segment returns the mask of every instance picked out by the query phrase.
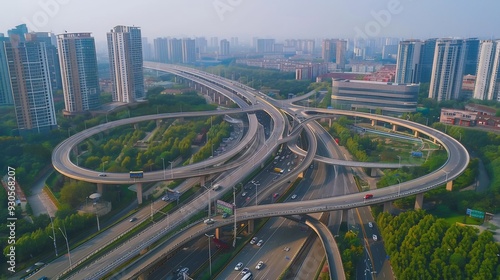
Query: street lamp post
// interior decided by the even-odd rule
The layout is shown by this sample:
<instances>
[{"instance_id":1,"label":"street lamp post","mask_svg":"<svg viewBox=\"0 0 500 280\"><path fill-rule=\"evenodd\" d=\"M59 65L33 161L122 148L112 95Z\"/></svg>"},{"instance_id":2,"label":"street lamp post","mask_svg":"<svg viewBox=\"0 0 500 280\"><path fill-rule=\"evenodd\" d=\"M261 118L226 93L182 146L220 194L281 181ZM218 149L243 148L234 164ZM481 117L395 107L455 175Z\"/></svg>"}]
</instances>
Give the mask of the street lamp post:
<instances>
[{"instance_id":1,"label":"street lamp post","mask_svg":"<svg viewBox=\"0 0 500 280\"><path fill-rule=\"evenodd\" d=\"M235 200L236 194L236 189L234 185L233 188L233 205L234 209L233 213L234 219L234 234L233 243L233 247L235 247L236 243L237 228L236 219L236 198Z\"/></svg>"},{"instance_id":2,"label":"street lamp post","mask_svg":"<svg viewBox=\"0 0 500 280\"><path fill-rule=\"evenodd\" d=\"M79 166L79 157L82 155L80 154L78 155L77 156L77 166Z\"/></svg>"},{"instance_id":3,"label":"street lamp post","mask_svg":"<svg viewBox=\"0 0 500 280\"><path fill-rule=\"evenodd\" d=\"M258 203L258 198L257 200L258 194L258 185L261 185L259 184L254 184L256 189L255 196L255 204L257 207Z\"/></svg>"},{"instance_id":4,"label":"street lamp post","mask_svg":"<svg viewBox=\"0 0 500 280\"><path fill-rule=\"evenodd\" d=\"M52 218L49 213L49 219L50 217L52 227L53 235L53 241L55 250L55 254L57 258L58 257L58 253L57 248L55 234L54 225L52 219Z\"/></svg>"},{"instance_id":5,"label":"street lamp post","mask_svg":"<svg viewBox=\"0 0 500 280\"><path fill-rule=\"evenodd\" d=\"M58 257L58 253L57 249L55 233L54 226L54 224L51 216L47 209L46 208L47 213L49 216L51 223L52 227L53 237L49 236L52 240L53 239L54 246L55 250L55 254L57 258ZM38 196L40 200L40 196L38 194Z\"/></svg>"},{"instance_id":6,"label":"street lamp post","mask_svg":"<svg viewBox=\"0 0 500 280\"><path fill-rule=\"evenodd\" d=\"M165 172L165 162L164 158L160 158L162 159L163 169L163 179L165 180L166 177Z\"/></svg>"},{"instance_id":7,"label":"street lamp post","mask_svg":"<svg viewBox=\"0 0 500 280\"><path fill-rule=\"evenodd\" d=\"M59 228L59 229L64 238L65 238L68 252L69 264L69 269L73 268L72 267L71 255L70 252L68 240L67 238L67 234L64 233L60 227ZM66 233L66 228L65 231Z\"/></svg>"},{"instance_id":8,"label":"street lamp post","mask_svg":"<svg viewBox=\"0 0 500 280\"><path fill-rule=\"evenodd\" d=\"M102 170L103 174L105 171L104 172L104 167L105 163L109 162L108 161L104 161L103 163L102 161Z\"/></svg>"},{"instance_id":9,"label":"street lamp post","mask_svg":"<svg viewBox=\"0 0 500 280\"><path fill-rule=\"evenodd\" d=\"M208 192L208 218L212 217L211 216L211 193L210 195L211 188L209 188L204 185L202 185Z\"/></svg>"},{"instance_id":10,"label":"street lamp post","mask_svg":"<svg viewBox=\"0 0 500 280\"><path fill-rule=\"evenodd\" d=\"M401 166L401 158L399 155L397 156L399 160L399 169Z\"/></svg>"},{"instance_id":11,"label":"street lamp post","mask_svg":"<svg viewBox=\"0 0 500 280\"><path fill-rule=\"evenodd\" d=\"M206 236L208 237L209 249L209 264L210 276L212 276L212 271L211 254L211 240L209 240L215 236L211 234L210 235L205 233L205 237Z\"/></svg>"},{"instance_id":12,"label":"street lamp post","mask_svg":"<svg viewBox=\"0 0 500 280\"><path fill-rule=\"evenodd\" d=\"M169 161L170 165L171 173L171 177L173 180L173 161Z\"/></svg>"},{"instance_id":13,"label":"street lamp post","mask_svg":"<svg viewBox=\"0 0 500 280\"><path fill-rule=\"evenodd\" d=\"M398 182L398 196L400 195L400 191L401 185L400 187L401 181L399 178L397 178Z\"/></svg>"}]
</instances>

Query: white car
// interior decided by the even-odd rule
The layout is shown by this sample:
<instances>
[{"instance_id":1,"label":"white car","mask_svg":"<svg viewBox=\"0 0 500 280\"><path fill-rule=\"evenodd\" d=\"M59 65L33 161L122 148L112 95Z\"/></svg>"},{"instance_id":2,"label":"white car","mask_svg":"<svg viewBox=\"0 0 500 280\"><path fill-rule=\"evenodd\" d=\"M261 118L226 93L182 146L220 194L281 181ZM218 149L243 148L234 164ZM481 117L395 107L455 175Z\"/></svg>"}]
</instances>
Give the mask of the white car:
<instances>
[{"instance_id":1,"label":"white car","mask_svg":"<svg viewBox=\"0 0 500 280\"><path fill-rule=\"evenodd\" d=\"M264 264L264 262L263 261L259 261L255 268L256 270L260 270Z\"/></svg>"},{"instance_id":2,"label":"white car","mask_svg":"<svg viewBox=\"0 0 500 280\"><path fill-rule=\"evenodd\" d=\"M368 224L370 228L373 228L373 224L374 223L370 222Z\"/></svg>"},{"instance_id":3,"label":"white car","mask_svg":"<svg viewBox=\"0 0 500 280\"><path fill-rule=\"evenodd\" d=\"M258 247L262 246L262 245L264 241L263 240L259 240L259 243L258 241L257 246L260 246Z\"/></svg>"},{"instance_id":4,"label":"white car","mask_svg":"<svg viewBox=\"0 0 500 280\"><path fill-rule=\"evenodd\" d=\"M250 242L251 245L252 243L252 245L256 243L258 239L257 237L253 237Z\"/></svg>"},{"instance_id":5,"label":"white car","mask_svg":"<svg viewBox=\"0 0 500 280\"><path fill-rule=\"evenodd\" d=\"M243 263L241 262L240 262L235 266L234 270L238 271L243 267Z\"/></svg>"},{"instance_id":6,"label":"white car","mask_svg":"<svg viewBox=\"0 0 500 280\"><path fill-rule=\"evenodd\" d=\"M291 197L292 200L296 199L297 197L296 193L295 195L294 193Z\"/></svg>"},{"instance_id":7,"label":"white car","mask_svg":"<svg viewBox=\"0 0 500 280\"><path fill-rule=\"evenodd\" d=\"M247 192L243 192L242 195L242 197L245 197L247 194Z\"/></svg>"},{"instance_id":8,"label":"white car","mask_svg":"<svg viewBox=\"0 0 500 280\"><path fill-rule=\"evenodd\" d=\"M374 241L377 241L378 239L377 235L375 234L373 234L372 237Z\"/></svg>"}]
</instances>

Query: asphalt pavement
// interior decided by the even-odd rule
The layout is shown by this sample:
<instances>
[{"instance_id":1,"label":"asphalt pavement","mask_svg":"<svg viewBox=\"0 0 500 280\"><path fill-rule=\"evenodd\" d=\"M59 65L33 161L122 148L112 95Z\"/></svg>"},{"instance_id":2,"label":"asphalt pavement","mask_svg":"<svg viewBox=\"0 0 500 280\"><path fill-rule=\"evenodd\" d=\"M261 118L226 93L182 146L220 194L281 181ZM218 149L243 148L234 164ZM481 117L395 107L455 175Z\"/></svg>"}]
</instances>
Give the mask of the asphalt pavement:
<instances>
[{"instance_id":1,"label":"asphalt pavement","mask_svg":"<svg viewBox=\"0 0 500 280\"><path fill-rule=\"evenodd\" d=\"M32 195L27 198L28 202L32 208L34 216L38 216L41 214L48 214L52 217L54 217L57 210L57 208L49 197L43 189L45 185L45 182L50 175L51 175L54 170L53 168L49 168L36 182L33 183L32 190Z\"/></svg>"}]
</instances>

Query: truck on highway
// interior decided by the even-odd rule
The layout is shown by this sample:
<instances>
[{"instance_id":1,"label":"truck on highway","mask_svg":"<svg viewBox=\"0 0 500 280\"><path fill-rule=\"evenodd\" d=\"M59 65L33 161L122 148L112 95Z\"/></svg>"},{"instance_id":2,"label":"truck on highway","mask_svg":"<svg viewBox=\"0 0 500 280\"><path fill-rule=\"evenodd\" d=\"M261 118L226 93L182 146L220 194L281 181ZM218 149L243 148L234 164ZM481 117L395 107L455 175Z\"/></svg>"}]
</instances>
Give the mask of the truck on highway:
<instances>
[{"instance_id":1,"label":"truck on highway","mask_svg":"<svg viewBox=\"0 0 500 280\"><path fill-rule=\"evenodd\" d=\"M275 167L273 170L273 171L277 173L282 174L284 173L284 170L280 168Z\"/></svg>"}]
</instances>

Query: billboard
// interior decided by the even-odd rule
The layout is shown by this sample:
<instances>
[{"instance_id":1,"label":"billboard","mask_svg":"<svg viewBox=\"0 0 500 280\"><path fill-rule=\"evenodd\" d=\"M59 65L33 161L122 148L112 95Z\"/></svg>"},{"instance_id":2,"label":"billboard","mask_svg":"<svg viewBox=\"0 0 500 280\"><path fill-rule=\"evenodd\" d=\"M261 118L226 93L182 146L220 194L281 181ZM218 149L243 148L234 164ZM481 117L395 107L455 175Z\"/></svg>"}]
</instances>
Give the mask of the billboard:
<instances>
[{"instance_id":1,"label":"billboard","mask_svg":"<svg viewBox=\"0 0 500 280\"><path fill-rule=\"evenodd\" d=\"M231 204L221 200L217 200L217 212L220 213L227 213L231 215L233 215L233 204Z\"/></svg>"}]
</instances>

